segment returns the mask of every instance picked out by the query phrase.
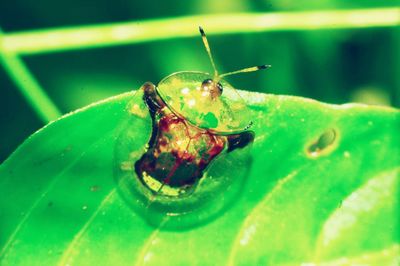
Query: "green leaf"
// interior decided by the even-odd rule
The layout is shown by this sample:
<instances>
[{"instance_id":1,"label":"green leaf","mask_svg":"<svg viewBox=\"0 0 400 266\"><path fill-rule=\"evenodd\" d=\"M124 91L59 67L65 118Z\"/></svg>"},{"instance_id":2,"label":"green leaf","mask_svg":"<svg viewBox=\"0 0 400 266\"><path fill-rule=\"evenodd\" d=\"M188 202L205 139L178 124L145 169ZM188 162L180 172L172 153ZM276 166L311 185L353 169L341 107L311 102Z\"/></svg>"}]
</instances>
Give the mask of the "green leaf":
<instances>
[{"instance_id":1,"label":"green leaf","mask_svg":"<svg viewBox=\"0 0 400 266\"><path fill-rule=\"evenodd\" d=\"M395 265L399 260L399 227L398 208L400 157L400 112L394 109L351 104L339 106L325 104L303 98L247 93L245 97L252 112L256 137L251 153L252 162L247 167L248 174L239 194L233 201L226 201L219 191L215 191L214 203L229 204L219 215L189 228L179 228L179 219L175 219L175 228L166 228L166 222L174 217L167 217L156 225L152 224L139 212L125 199L114 178L116 161L115 150L119 137L129 123L131 115L127 108L129 102L140 104L141 99L132 93L127 93L84 108L50 124L27 139L0 168L0 265L77 265L106 264L121 265L143 264L162 265L168 264L225 265L297 265L301 263L342 264ZM137 120L139 124L129 125L138 143L145 143L149 137L151 123L146 120ZM201 219L196 210L187 219ZM222 175L227 169L220 167Z\"/></svg>"}]
</instances>

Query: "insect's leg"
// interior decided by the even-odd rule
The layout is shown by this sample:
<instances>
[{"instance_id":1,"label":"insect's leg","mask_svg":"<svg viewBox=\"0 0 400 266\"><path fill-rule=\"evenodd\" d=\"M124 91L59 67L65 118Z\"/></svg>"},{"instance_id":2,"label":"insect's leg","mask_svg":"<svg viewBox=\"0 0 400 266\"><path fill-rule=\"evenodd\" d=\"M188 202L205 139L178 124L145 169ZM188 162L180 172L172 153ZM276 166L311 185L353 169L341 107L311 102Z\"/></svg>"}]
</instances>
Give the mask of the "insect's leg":
<instances>
[{"instance_id":1,"label":"insect's leg","mask_svg":"<svg viewBox=\"0 0 400 266\"><path fill-rule=\"evenodd\" d=\"M150 113L154 114L155 113L159 111L163 108L165 107L165 103L161 99L156 91L156 87L153 83L149 82L147 82L142 85L141 90L143 90L144 94L143 99L148 107L149 107Z\"/></svg>"},{"instance_id":2,"label":"insect's leg","mask_svg":"<svg viewBox=\"0 0 400 266\"><path fill-rule=\"evenodd\" d=\"M149 208L151 205L155 200L158 194L160 194L161 190L162 190L166 183L164 182L162 182L160 187L156 190L158 191L153 192L149 199L149 200L147 204L146 208Z\"/></svg>"}]
</instances>

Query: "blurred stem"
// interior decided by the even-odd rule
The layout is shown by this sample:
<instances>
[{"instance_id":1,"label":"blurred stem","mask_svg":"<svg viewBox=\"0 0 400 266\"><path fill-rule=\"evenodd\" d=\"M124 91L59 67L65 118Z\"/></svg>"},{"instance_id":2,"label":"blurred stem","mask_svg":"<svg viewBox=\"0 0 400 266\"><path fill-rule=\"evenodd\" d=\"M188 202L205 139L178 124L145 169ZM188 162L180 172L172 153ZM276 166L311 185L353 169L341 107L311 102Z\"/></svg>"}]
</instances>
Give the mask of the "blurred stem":
<instances>
[{"instance_id":1,"label":"blurred stem","mask_svg":"<svg viewBox=\"0 0 400 266\"><path fill-rule=\"evenodd\" d=\"M395 7L391 8L362 9L346 10L301 12L252 13L203 15L161 19L156 19L143 21L74 27L58 29L38 30L27 32L13 33L3 36L3 50L16 53L29 54L107 46L131 43L136 43L181 37L186 37L198 35L197 28L200 24L209 32L213 34L221 34L247 32L283 31L333 29L338 29L399 26L400 22L400 8Z\"/></svg>"},{"instance_id":2,"label":"blurred stem","mask_svg":"<svg viewBox=\"0 0 400 266\"><path fill-rule=\"evenodd\" d=\"M51 100L27 68L21 59L15 53L2 49L1 42L3 36L0 28L0 62L4 67L5 70L15 83L22 94L33 109L44 123L54 120L61 116L61 113L56 106Z\"/></svg>"}]
</instances>

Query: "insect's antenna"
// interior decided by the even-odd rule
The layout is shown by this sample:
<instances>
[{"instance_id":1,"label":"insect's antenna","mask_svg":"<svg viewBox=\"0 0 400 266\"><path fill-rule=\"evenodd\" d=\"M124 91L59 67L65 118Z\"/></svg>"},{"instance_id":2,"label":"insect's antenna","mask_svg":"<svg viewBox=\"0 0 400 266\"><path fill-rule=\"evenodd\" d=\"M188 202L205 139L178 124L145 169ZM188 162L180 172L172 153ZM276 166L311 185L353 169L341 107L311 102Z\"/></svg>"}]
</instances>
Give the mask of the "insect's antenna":
<instances>
[{"instance_id":1,"label":"insect's antenna","mask_svg":"<svg viewBox=\"0 0 400 266\"><path fill-rule=\"evenodd\" d=\"M211 52L209 44L205 33L202 27L200 26L199 25L199 30L201 34L202 39L206 50L211 62L212 66L214 70L214 75L216 79L218 76L218 72L215 65Z\"/></svg>"},{"instance_id":2,"label":"insect's antenna","mask_svg":"<svg viewBox=\"0 0 400 266\"><path fill-rule=\"evenodd\" d=\"M257 66L246 68L239 70L226 73L220 75L219 77L221 78L227 76L236 74L241 73L252 72L264 69L270 68L272 66L270 65L260 65L262 66Z\"/></svg>"}]
</instances>

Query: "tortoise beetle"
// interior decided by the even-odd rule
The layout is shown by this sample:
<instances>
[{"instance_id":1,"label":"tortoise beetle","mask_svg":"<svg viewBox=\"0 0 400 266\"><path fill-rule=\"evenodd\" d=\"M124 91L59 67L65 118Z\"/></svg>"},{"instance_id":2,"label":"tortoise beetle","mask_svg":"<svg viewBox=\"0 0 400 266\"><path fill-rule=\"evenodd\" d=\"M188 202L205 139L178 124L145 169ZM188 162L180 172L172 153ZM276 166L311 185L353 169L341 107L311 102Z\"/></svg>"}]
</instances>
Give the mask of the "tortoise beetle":
<instances>
[{"instance_id":1,"label":"tortoise beetle","mask_svg":"<svg viewBox=\"0 0 400 266\"><path fill-rule=\"evenodd\" d=\"M120 190L125 198L141 212L151 212L151 220L158 215L179 216L201 208L216 211L207 212L206 216L223 209L230 197L224 197L216 203L215 193L219 191L223 193L229 190L232 195L236 195L240 189L250 161L248 149L254 138L254 132L250 130L253 123L250 119L251 113L239 92L223 79L224 76L267 68L267 65L252 67L219 75L216 69L205 33L200 26L200 32L214 71L214 76L207 73L191 71L180 72L169 75L156 86L148 81L136 93L136 98L127 106L133 118L122 131L117 143L116 154L117 167L116 176ZM151 120L151 128L139 135L137 129L146 126ZM150 139L142 139L148 132Z\"/></svg>"}]
</instances>

